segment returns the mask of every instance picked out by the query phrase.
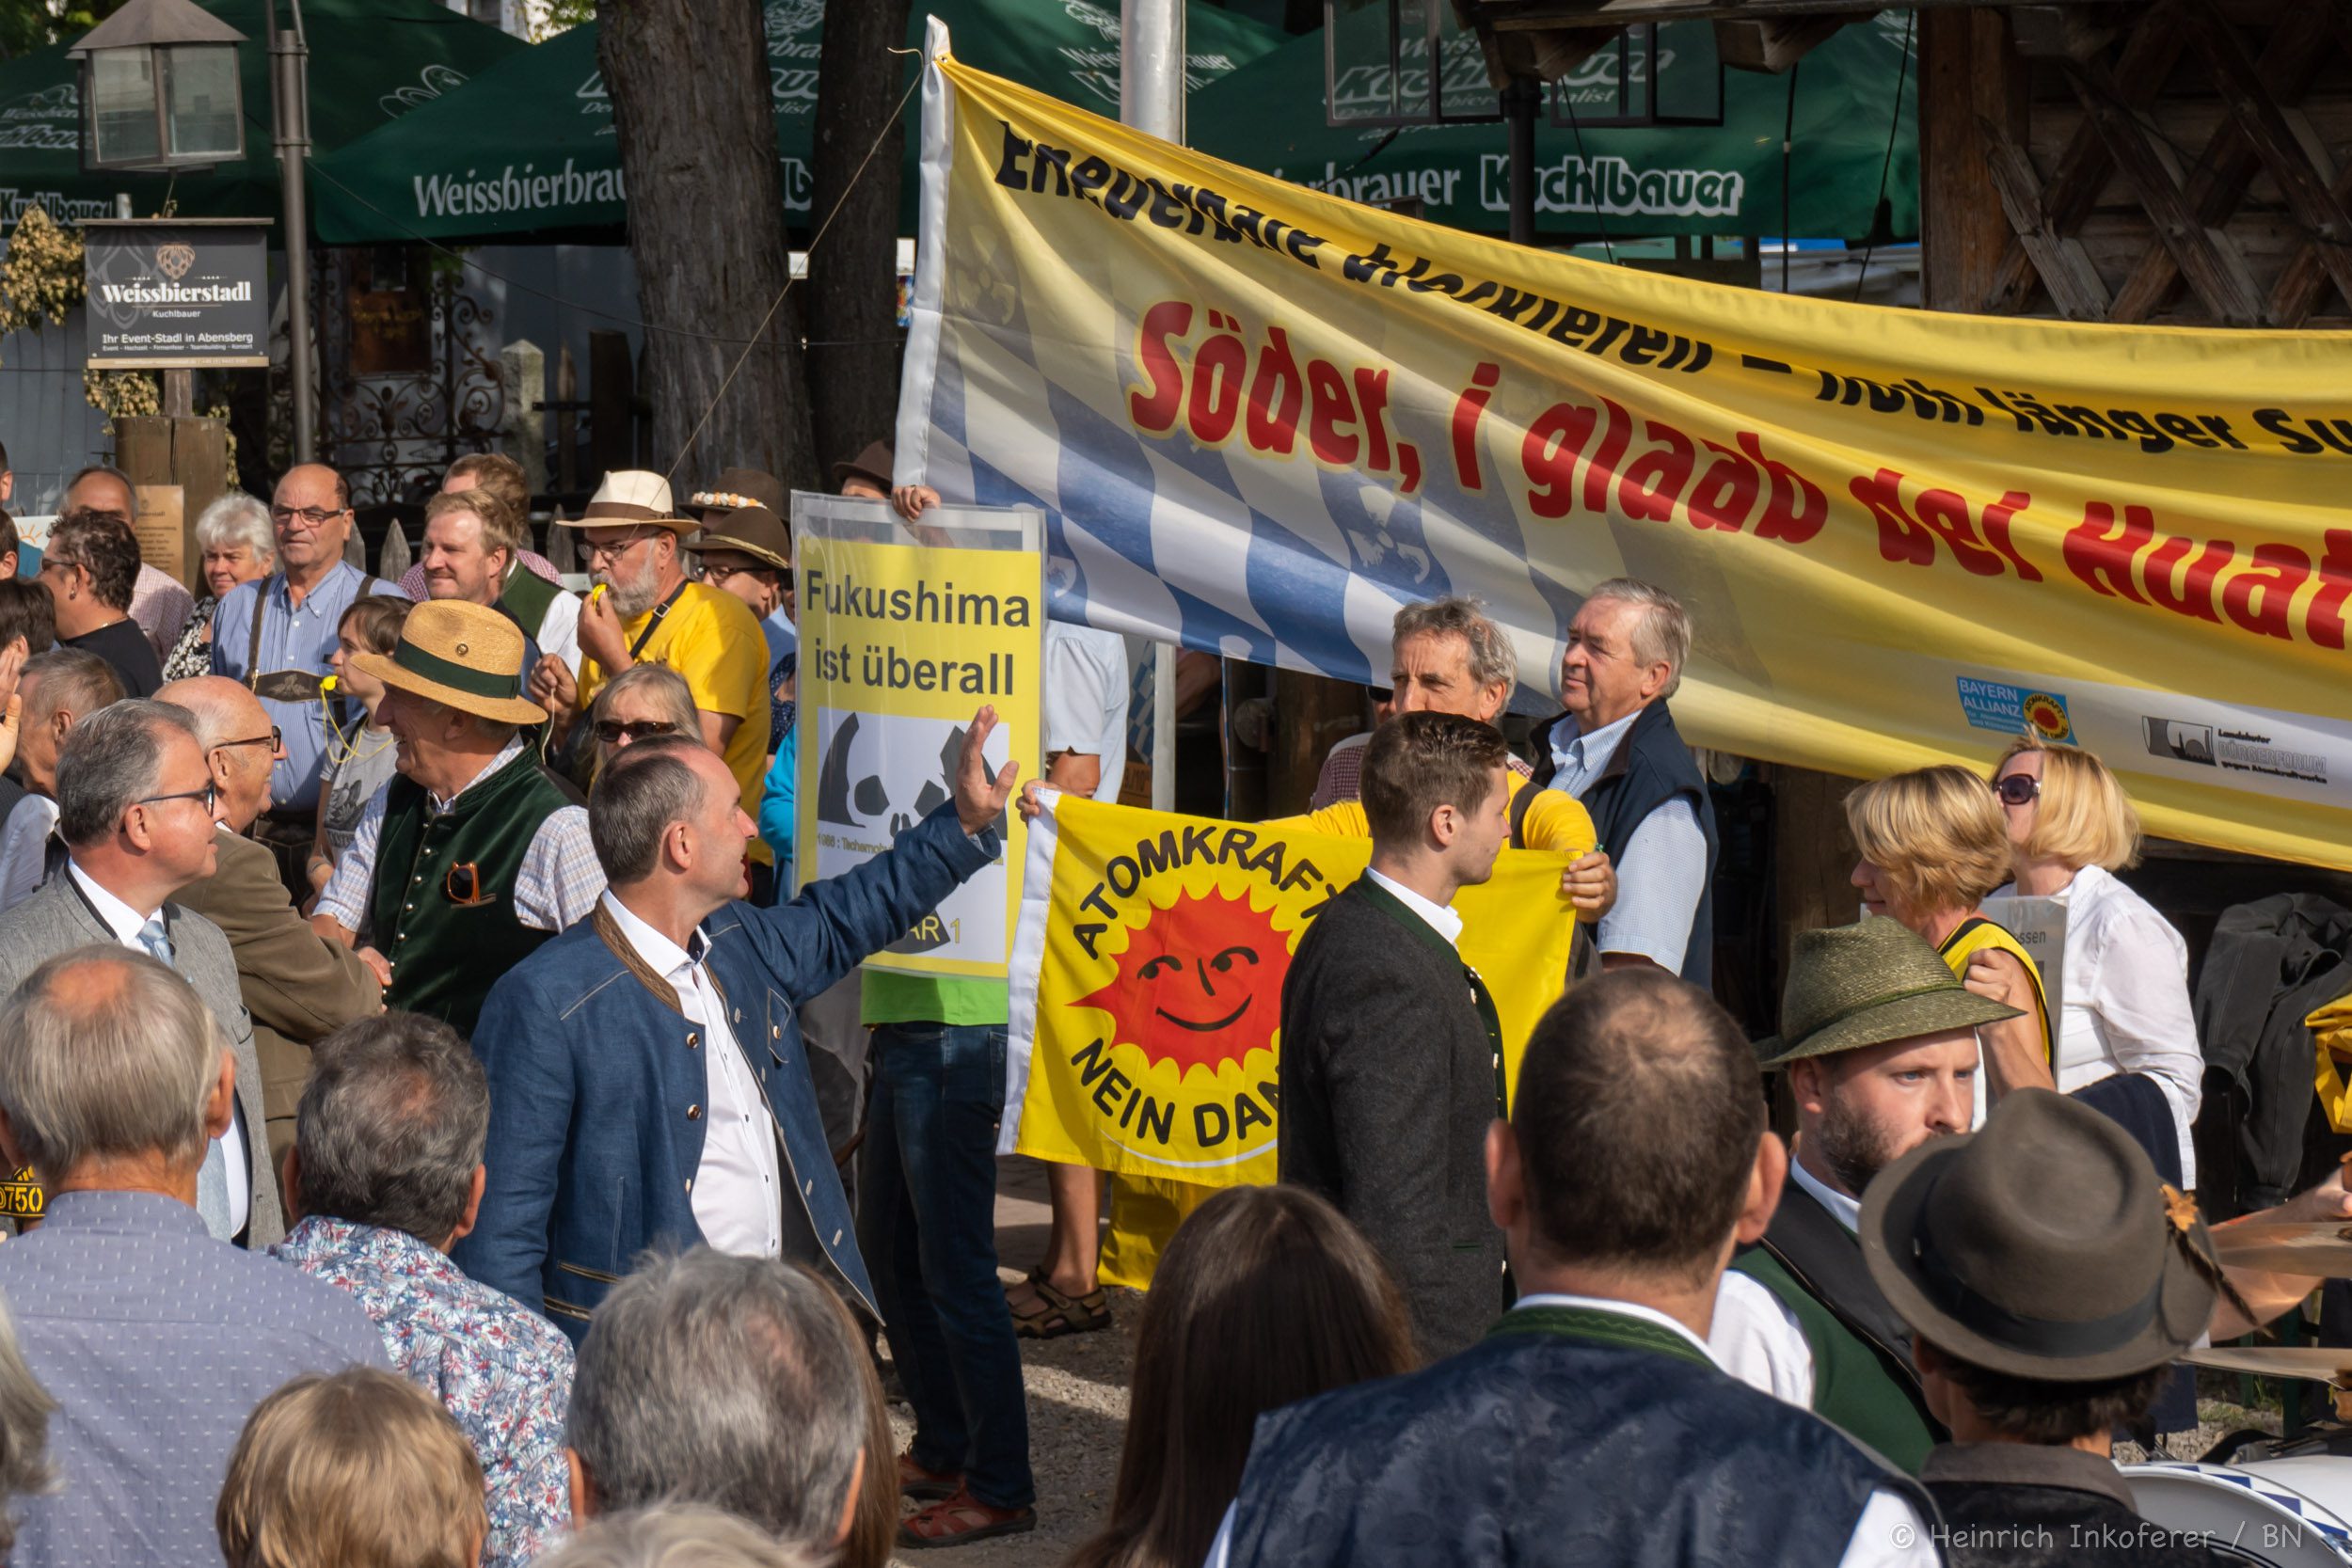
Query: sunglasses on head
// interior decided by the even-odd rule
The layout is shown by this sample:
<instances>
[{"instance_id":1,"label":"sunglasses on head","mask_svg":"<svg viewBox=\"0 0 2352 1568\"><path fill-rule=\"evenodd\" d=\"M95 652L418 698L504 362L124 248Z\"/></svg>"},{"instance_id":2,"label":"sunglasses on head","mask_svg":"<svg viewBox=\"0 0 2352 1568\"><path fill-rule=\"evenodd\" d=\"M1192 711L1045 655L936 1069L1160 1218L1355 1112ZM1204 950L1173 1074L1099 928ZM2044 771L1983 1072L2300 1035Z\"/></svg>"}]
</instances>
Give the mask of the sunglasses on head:
<instances>
[{"instance_id":1,"label":"sunglasses on head","mask_svg":"<svg viewBox=\"0 0 2352 1568\"><path fill-rule=\"evenodd\" d=\"M2036 800L2041 791L2041 781L2029 775L2021 773L2003 776L1993 784L1993 790L2003 804L2010 806L2024 806Z\"/></svg>"},{"instance_id":2,"label":"sunglasses on head","mask_svg":"<svg viewBox=\"0 0 2352 1568\"><path fill-rule=\"evenodd\" d=\"M596 721L594 727L596 739L606 745L617 744L625 738L632 742L651 736L674 734L677 727L673 721L648 720L621 721L608 720Z\"/></svg>"}]
</instances>

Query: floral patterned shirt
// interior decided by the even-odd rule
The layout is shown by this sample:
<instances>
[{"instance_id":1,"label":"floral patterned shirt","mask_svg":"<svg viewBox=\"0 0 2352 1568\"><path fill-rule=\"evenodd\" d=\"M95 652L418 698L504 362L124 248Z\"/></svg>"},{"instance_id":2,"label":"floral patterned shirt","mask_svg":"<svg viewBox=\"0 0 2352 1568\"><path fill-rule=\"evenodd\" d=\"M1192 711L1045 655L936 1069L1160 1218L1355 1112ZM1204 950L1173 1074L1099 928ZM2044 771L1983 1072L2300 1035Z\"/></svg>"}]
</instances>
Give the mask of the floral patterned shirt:
<instances>
[{"instance_id":1,"label":"floral patterned shirt","mask_svg":"<svg viewBox=\"0 0 2352 1568\"><path fill-rule=\"evenodd\" d=\"M403 1231L311 1215L270 1251L276 1258L352 1294L379 1329L393 1365L405 1375L441 1400L473 1445L485 1478L489 1521L482 1568L519 1568L558 1543L569 1522L568 1473L562 1435L573 1377L574 1353L562 1332L506 1295L469 1277L438 1251Z\"/></svg>"}]
</instances>

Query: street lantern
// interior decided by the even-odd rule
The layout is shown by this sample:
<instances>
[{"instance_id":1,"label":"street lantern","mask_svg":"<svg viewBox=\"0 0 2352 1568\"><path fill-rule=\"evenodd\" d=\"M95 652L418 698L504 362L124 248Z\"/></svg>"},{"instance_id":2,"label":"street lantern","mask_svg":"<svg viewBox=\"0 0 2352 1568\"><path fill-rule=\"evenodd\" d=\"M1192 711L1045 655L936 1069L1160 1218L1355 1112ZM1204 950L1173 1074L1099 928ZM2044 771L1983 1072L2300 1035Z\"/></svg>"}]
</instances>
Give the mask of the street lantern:
<instances>
[{"instance_id":1,"label":"street lantern","mask_svg":"<svg viewBox=\"0 0 2352 1568\"><path fill-rule=\"evenodd\" d=\"M90 170L165 171L202 167L240 159L245 150L236 46L246 36L189 0L132 0L80 40L68 54L81 61L80 94L83 111L82 166Z\"/></svg>"}]
</instances>

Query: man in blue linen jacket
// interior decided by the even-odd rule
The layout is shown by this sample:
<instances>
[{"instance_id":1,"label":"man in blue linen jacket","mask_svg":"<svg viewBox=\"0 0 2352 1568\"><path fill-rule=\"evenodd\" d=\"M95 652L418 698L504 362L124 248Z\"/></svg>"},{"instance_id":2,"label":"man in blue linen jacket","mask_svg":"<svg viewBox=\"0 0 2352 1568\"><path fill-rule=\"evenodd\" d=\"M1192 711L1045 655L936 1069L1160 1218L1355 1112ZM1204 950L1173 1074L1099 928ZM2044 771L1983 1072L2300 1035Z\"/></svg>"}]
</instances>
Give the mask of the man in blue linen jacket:
<instances>
[{"instance_id":1,"label":"man in blue linen jacket","mask_svg":"<svg viewBox=\"0 0 2352 1568\"><path fill-rule=\"evenodd\" d=\"M992 779L981 752L996 716L983 706L967 731L951 801L898 835L893 847L852 872L814 883L789 905L758 909L745 902L744 844L753 832L725 763L687 737L648 738L617 753L590 796L591 836L610 883L595 912L532 955L491 990L472 1041L489 1078L492 1113L478 1224L452 1254L470 1275L542 1310L578 1342L596 1304L647 1246L709 1243L724 1251L783 1258L810 1266L878 1319L847 1204L818 1116L794 1010L913 925L1000 851L994 826L1012 791L1017 764Z\"/></svg>"}]
</instances>

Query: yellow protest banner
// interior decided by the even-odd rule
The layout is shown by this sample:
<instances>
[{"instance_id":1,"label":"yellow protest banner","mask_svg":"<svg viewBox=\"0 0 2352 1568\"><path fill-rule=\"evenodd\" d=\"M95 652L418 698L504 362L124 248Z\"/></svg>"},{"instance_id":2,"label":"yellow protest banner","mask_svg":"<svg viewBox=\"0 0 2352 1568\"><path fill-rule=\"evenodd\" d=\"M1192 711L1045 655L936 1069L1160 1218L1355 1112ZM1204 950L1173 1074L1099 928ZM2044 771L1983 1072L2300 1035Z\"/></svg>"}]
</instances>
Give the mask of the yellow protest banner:
<instances>
[{"instance_id":1,"label":"yellow protest banner","mask_svg":"<svg viewBox=\"0 0 2352 1568\"><path fill-rule=\"evenodd\" d=\"M1326 836L1276 824L1248 826L1101 803L1047 790L1046 810L1031 827L1011 980L1008 1101L1005 1149L1121 1174L1216 1186L1275 1180L1280 996L1291 954L1323 902L1359 877L1370 858L1370 839ZM1505 849L1489 882L1462 892L1454 906L1466 923L1459 948L1495 997L1510 1073L1537 1018L1563 990L1573 915L1558 889L1567 856Z\"/></svg>"},{"instance_id":2,"label":"yellow protest banner","mask_svg":"<svg viewBox=\"0 0 2352 1568\"><path fill-rule=\"evenodd\" d=\"M1037 775L1044 619L1036 515L956 507L939 509L912 530L878 502L796 493L793 506L798 578L800 746L795 782L795 884L850 872L890 846L897 834L951 799L955 769L972 717L983 705L994 707L998 721L984 749L993 769L1019 758L1024 778ZM1020 892L1008 868L1021 864L1025 830L1016 814L1005 815L1001 858L955 890L912 931L866 961L869 967L922 974L1002 978Z\"/></svg>"},{"instance_id":3,"label":"yellow protest banner","mask_svg":"<svg viewBox=\"0 0 2352 1568\"><path fill-rule=\"evenodd\" d=\"M923 229L898 451L946 493L1046 512L1056 615L1234 657L1377 683L1396 607L1444 593L1474 593L1514 637L1528 712L1551 704L1566 626L1595 583L1627 574L1666 586L1690 609L1696 644L1674 708L1692 743L1862 777L1942 761L1981 768L2022 728L2091 747L2118 770L2153 832L2289 858L2352 866L2352 684L2344 680L2352 562L2352 333L2186 330L1958 317L1721 287L1535 251L1347 202L1180 149L955 62L935 31L925 91Z\"/></svg>"}]
</instances>

